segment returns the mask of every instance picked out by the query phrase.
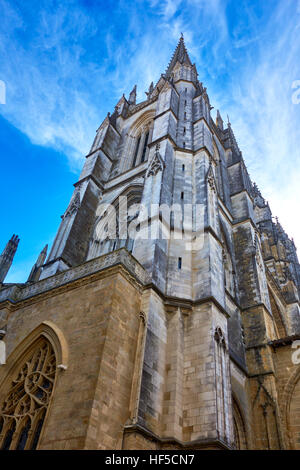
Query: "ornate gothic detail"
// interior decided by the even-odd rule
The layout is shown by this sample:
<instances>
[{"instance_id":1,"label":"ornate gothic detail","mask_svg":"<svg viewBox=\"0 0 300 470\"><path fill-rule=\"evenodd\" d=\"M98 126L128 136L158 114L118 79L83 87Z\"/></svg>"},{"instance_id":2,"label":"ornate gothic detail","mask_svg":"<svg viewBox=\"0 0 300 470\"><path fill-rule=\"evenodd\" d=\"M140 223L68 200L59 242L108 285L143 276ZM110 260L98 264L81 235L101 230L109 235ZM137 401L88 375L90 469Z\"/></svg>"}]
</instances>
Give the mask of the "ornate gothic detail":
<instances>
[{"instance_id":1,"label":"ornate gothic detail","mask_svg":"<svg viewBox=\"0 0 300 470\"><path fill-rule=\"evenodd\" d=\"M146 325L146 316L144 312L142 310L139 315L139 316L141 319L144 325Z\"/></svg>"},{"instance_id":2,"label":"ornate gothic detail","mask_svg":"<svg viewBox=\"0 0 300 470\"><path fill-rule=\"evenodd\" d=\"M9 270L12 263L20 240L18 236L14 234L7 244L4 250L0 256L0 283L3 282Z\"/></svg>"},{"instance_id":3,"label":"ornate gothic detail","mask_svg":"<svg viewBox=\"0 0 300 470\"><path fill-rule=\"evenodd\" d=\"M225 338L221 328L219 327L218 326L215 330L214 339L215 337L216 342L226 350L227 348Z\"/></svg>"},{"instance_id":4,"label":"ornate gothic detail","mask_svg":"<svg viewBox=\"0 0 300 470\"><path fill-rule=\"evenodd\" d=\"M0 409L0 422L3 421L2 431L0 435L0 449L35 449L37 445L46 412L53 389L56 371L56 361L55 354L51 345L46 339L42 338L38 342L37 346L34 350L26 359L18 369L11 383L3 403Z\"/></svg>"},{"instance_id":5,"label":"ornate gothic detail","mask_svg":"<svg viewBox=\"0 0 300 470\"><path fill-rule=\"evenodd\" d=\"M155 176L159 171L163 171L165 164L159 152L160 146L159 142L156 146L154 155L152 159L149 164L146 174L146 178L150 176L151 175Z\"/></svg>"},{"instance_id":6,"label":"ornate gothic detail","mask_svg":"<svg viewBox=\"0 0 300 470\"><path fill-rule=\"evenodd\" d=\"M228 260L227 259L227 254L224 246L222 246L222 257L224 265L226 265Z\"/></svg>"},{"instance_id":7,"label":"ornate gothic detail","mask_svg":"<svg viewBox=\"0 0 300 470\"><path fill-rule=\"evenodd\" d=\"M207 181L209 185L209 186L213 192L217 193L217 191L216 184L212 167L211 160L210 161L210 166L207 175Z\"/></svg>"},{"instance_id":8,"label":"ornate gothic detail","mask_svg":"<svg viewBox=\"0 0 300 470\"><path fill-rule=\"evenodd\" d=\"M290 281L295 282L295 279L293 273L292 273L289 265L285 265L283 268L283 273L285 280L285 282Z\"/></svg>"},{"instance_id":9,"label":"ornate gothic detail","mask_svg":"<svg viewBox=\"0 0 300 470\"><path fill-rule=\"evenodd\" d=\"M256 261L258 266L260 270L264 270L264 264L261 253L260 252L259 243L258 245L257 240L256 238L254 246Z\"/></svg>"},{"instance_id":10,"label":"ornate gothic detail","mask_svg":"<svg viewBox=\"0 0 300 470\"><path fill-rule=\"evenodd\" d=\"M62 217L62 219L64 219L74 213L76 213L80 206L80 187L78 187L76 192L75 193L74 197L71 201L66 211Z\"/></svg>"},{"instance_id":11,"label":"ornate gothic detail","mask_svg":"<svg viewBox=\"0 0 300 470\"><path fill-rule=\"evenodd\" d=\"M208 181L210 187L215 193L216 191L215 181L213 177L209 176Z\"/></svg>"}]
</instances>

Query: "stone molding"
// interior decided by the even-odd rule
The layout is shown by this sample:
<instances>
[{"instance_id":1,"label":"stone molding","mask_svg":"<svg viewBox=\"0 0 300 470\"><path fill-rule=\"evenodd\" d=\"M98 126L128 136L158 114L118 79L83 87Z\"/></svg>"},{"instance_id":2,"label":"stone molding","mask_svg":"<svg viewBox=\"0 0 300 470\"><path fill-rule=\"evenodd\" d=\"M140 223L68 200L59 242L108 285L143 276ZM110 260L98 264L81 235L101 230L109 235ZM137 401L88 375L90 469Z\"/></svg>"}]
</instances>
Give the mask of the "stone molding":
<instances>
[{"instance_id":1,"label":"stone molding","mask_svg":"<svg viewBox=\"0 0 300 470\"><path fill-rule=\"evenodd\" d=\"M46 292L55 288L58 288L87 276L91 275L120 264L135 278L139 280L143 285L150 281L150 278L142 266L130 255L126 249L121 249L86 262L78 266L69 269L63 272L44 279L33 284L21 286L19 285L14 285L7 288L4 287L0 292L0 303L8 300L14 303L22 301Z\"/></svg>"}]
</instances>

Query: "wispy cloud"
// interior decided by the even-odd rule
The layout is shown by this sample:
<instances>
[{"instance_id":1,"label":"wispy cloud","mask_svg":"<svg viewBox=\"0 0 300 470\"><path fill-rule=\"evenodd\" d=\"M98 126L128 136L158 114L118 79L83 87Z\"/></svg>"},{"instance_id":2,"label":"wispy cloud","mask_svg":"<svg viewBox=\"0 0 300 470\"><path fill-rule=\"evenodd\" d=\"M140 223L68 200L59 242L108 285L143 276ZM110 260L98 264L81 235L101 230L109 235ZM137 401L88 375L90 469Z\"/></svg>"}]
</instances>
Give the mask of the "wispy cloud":
<instances>
[{"instance_id":1,"label":"wispy cloud","mask_svg":"<svg viewBox=\"0 0 300 470\"><path fill-rule=\"evenodd\" d=\"M93 102L86 77L95 74L96 64L87 64L87 68L82 66L84 50L80 44L81 38L93 36L98 31L94 21L81 11L75 9L70 17L67 9L60 7L53 12L42 10L36 12L36 18L31 25L33 33L26 33L29 27L18 8L13 8L11 3L1 0L0 5L6 19L0 27L0 45L1 63L0 72L7 85L7 104L2 110L5 117L31 138L33 143L54 147L67 153L73 159L81 158L87 151L97 125L97 110ZM21 38L26 34L26 40Z\"/></svg>"},{"instance_id":2,"label":"wispy cloud","mask_svg":"<svg viewBox=\"0 0 300 470\"><path fill-rule=\"evenodd\" d=\"M269 201L275 215L279 216L287 230L300 247L300 227L297 216L300 187L298 183L300 172L299 139L300 106L292 103L292 82L300 79L299 58L300 36L300 3L291 0L262 2L242 0L239 4L232 0L142 0L135 2L122 0L107 2L107 8L97 8L97 1L88 9L84 0L73 0L58 3L53 0L32 0L29 7L27 2L0 0L3 21L0 25L0 78L7 84L7 104L0 109L8 120L30 137L32 142L62 150L68 155L71 165L77 169L81 166L83 156L89 149L98 125L124 92L128 94L134 84L138 84L138 99L143 100L150 81L157 80L166 67L182 31L192 60L196 62L200 80L207 86L212 104L224 114L228 113L251 175Z\"/></svg>"},{"instance_id":3,"label":"wispy cloud","mask_svg":"<svg viewBox=\"0 0 300 470\"><path fill-rule=\"evenodd\" d=\"M270 15L261 34L261 40L258 40L255 30L253 36L256 42L254 52L246 56L240 71L240 77L235 77L230 88L230 100L223 104L229 111L241 147L252 178L256 180L265 196L269 201L274 215L278 215L288 233L293 236L300 248L300 225L298 205L300 198L300 150L299 146L300 136L300 106L292 103L292 84L300 75L299 50L300 40L298 27L300 16L295 13L291 15L295 3L288 1L284 3L280 2Z\"/></svg>"}]
</instances>

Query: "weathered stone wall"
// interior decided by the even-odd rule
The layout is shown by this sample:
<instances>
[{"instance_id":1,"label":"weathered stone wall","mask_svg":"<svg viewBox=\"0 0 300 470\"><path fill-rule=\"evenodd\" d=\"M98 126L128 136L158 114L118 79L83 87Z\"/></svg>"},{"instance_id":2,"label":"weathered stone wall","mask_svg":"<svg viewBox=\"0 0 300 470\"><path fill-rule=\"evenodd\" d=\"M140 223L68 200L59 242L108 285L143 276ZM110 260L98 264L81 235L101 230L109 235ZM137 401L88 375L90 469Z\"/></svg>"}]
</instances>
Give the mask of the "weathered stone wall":
<instances>
[{"instance_id":1,"label":"weathered stone wall","mask_svg":"<svg viewBox=\"0 0 300 470\"><path fill-rule=\"evenodd\" d=\"M6 322L7 331L6 340L8 357L6 365L0 368L0 382L11 368L10 355L29 334L45 320L53 322L64 336L68 350L68 362L66 370L58 370L54 391L39 449L51 449L116 448L121 447L123 428L129 416L129 404L140 312L140 296L138 287L132 284L129 277L115 269L115 273L108 271L99 275L97 279L87 278L69 284L63 288L44 293L27 301L25 305L11 305ZM127 303L122 302L126 297ZM0 395L1 402L4 395Z\"/></svg>"},{"instance_id":2,"label":"weathered stone wall","mask_svg":"<svg viewBox=\"0 0 300 470\"><path fill-rule=\"evenodd\" d=\"M122 95L112 115L108 114L99 128L69 205L64 215L48 259L42 269L41 280L32 284L5 286L0 291L1 310L0 321L6 329L9 352L39 323L48 319L59 325L70 346L70 367L59 376L41 444L42 448L181 448L185 446L196 448L229 447L273 449L299 446L299 389L294 365L288 365L287 345L300 334L300 267L293 241L288 238L278 221L274 224L269 206L251 180L230 124L226 128L218 111L216 123L212 120L210 100L187 53L182 37L167 70L149 90L145 101L136 104L136 86L128 99ZM126 195L132 204L141 202L149 213L136 219L141 226L152 217L151 235L126 245L133 255L118 249L127 243L116 234L113 240L101 241L97 229L102 217L101 204L112 204L117 208L119 195ZM152 208L164 204L172 211L172 207L190 205L192 209L183 222ZM189 228L189 238L176 239L177 230ZM162 225L172 237L162 236Z\"/></svg>"}]
</instances>

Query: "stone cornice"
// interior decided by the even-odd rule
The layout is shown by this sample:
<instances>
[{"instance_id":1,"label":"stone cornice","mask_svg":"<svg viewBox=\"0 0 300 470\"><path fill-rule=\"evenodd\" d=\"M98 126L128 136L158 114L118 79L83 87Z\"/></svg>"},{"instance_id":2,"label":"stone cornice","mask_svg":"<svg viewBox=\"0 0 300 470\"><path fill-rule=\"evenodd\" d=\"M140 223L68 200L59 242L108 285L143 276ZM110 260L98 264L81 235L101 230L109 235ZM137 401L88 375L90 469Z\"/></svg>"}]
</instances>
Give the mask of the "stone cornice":
<instances>
[{"instance_id":1,"label":"stone cornice","mask_svg":"<svg viewBox=\"0 0 300 470\"><path fill-rule=\"evenodd\" d=\"M152 142L148 144L149 149L150 148L158 143L163 141L164 140L168 139L171 143L174 149L174 151L177 145L169 133L165 134L165 135L154 140Z\"/></svg>"},{"instance_id":2,"label":"stone cornice","mask_svg":"<svg viewBox=\"0 0 300 470\"><path fill-rule=\"evenodd\" d=\"M175 114L171 107L167 108L169 109L163 111L154 117L154 121L155 120L159 118L165 114L169 112L170 113L173 115L177 122L179 118Z\"/></svg>"},{"instance_id":3,"label":"stone cornice","mask_svg":"<svg viewBox=\"0 0 300 470\"><path fill-rule=\"evenodd\" d=\"M231 193L230 196L231 198L239 195L243 193L247 193L246 194L250 199L252 203L254 202L253 198L249 192L246 188L242 188L244 189L238 191L234 193Z\"/></svg>"},{"instance_id":4,"label":"stone cornice","mask_svg":"<svg viewBox=\"0 0 300 470\"><path fill-rule=\"evenodd\" d=\"M143 288L145 289L153 289L160 297L164 303L168 307L178 307L187 311L192 310L195 306L207 303L211 303L217 308L228 318L231 317L227 311L218 301L214 296L209 296L197 299L186 298L186 299L170 296L163 294L153 282L151 282Z\"/></svg>"},{"instance_id":5,"label":"stone cornice","mask_svg":"<svg viewBox=\"0 0 300 470\"><path fill-rule=\"evenodd\" d=\"M90 180L102 191L104 187L102 183L97 180L93 175L88 175L83 178L77 181L73 186L76 187L83 183L84 181L89 180Z\"/></svg>"},{"instance_id":6,"label":"stone cornice","mask_svg":"<svg viewBox=\"0 0 300 470\"><path fill-rule=\"evenodd\" d=\"M12 304L23 302L55 289L61 288L77 281L81 283L83 278L87 278L90 283L90 276L95 275L105 270L121 265L126 272L141 285L149 282L149 276L141 265L129 253L124 248L86 262L80 265L67 270L44 279L33 284L21 286L16 285L0 290L0 303L4 303L8 301Z\"/></svg>"},{"instance_id":7,"label":"stone cornice","mask_svg":"<svg viewBox=\"0 0 300 470\"><path fill-rule=\"evenodd\" d=\"M264 303L260 302L256 304L249 305L242 307L242 312L245 312L249 310L254 310L258 308L264 308L264 309L269 316L273 318L272 312L270 311Z\"/></svg>"},{"instance_id":8,"label":"stone cornice","mask_svg":"<svg viewBox=\"0 0 300 470\"><path fill-rule=\"evenodd\" d=\"M251 225L254 230L257 230L257 227L251 218L247 217L240 219L234 219L234 221L232 223L233 228L235 228L241 225L243 225L247 223Z\"/></svg>"},{"instance_id":9,"label":"stone cornice","mask_svg":"<svg viewBox=\"0 0 300 470\"><path fill-rule=\"evenodd\" d=\"M0 290L0 307L13 310L38 301L42 298L46 298L78 287L113 274L121 273L133 284L140 290L152 289L162 298L163 302L167 305L180 307L186 310L192 310L194 306L200 305L206 303L211 303L223 313L226 317L230 317L227 311L213 296L197 299L186 299L178 298L166 295L153 283L151 277L137 260L124 248L118 250L91 260L62 272L41 280L33 284L11 285Z\"/></svg>"},{"instance_id":10,"label":"stone cornice","mask_svg":"<svg viewBox=\"0 0 300 470\"><path fill-rule=\"evenodd\" d=\"M133 179L144 174L146 171L148 163L147 159L146 162L144 162L135 167L130 169L123 173L122 173L114 178L111 179L105 184L103 193L109 192L112 189L124 184Z\"/></svg>"},{"instance_id":11,"label":"stone cornice","mask_svg":"<svg viewBox=\"0 0 300 470\"><path fill-rule=\"evenodd\" d=\"M233 217L231 213L218 194L218 201L219 209L230 224L232 225L233 221Z\"/></svg>"},{"instance_id":12,"label":"stone cornice","mask_svg":"<svg viewBox=\"0 0 300 470\"><path fill-rule=\"evenodd\" d=\"M216 448L224 449L228 450L232 450L232 447L227 443L220 439L201 439L184 442L176 438L170 437L160 437L156 434L143 426L137 423L135 424L128 424L124 426L124 433L140 433L148 439L158 442L162 445L162 450L164 444L171 444L182 448L182 450L191 448L191 449Z\"/></svg>"},{"instance_id":13,"label":"stone cornice","mask_svg":"<svg viewBox=\"0 0 300 470\"><path fill-rule=\"evenodd\" d=\"M155 102L158 98L158 94L148 100L146 100L142 102L135 105L135 107L128 111L128 112L125 118L124 118L125 120L129 118L135 114L142 109Z\"/></svg>"},{"instance_id":14,"label":"stone cornice","mask_svg":"<svg viewBox=\"0 0 300 470\"><path fill-rule=\"evenodd\" d=\"M189 83L193 85L196 91L197 89L197 88L194 82L194 81L181 78L180 78L174 82L174 85L178 84L180 82ZM193 99L195 99L194 97Z\"/></svg>"}]
</instances>

